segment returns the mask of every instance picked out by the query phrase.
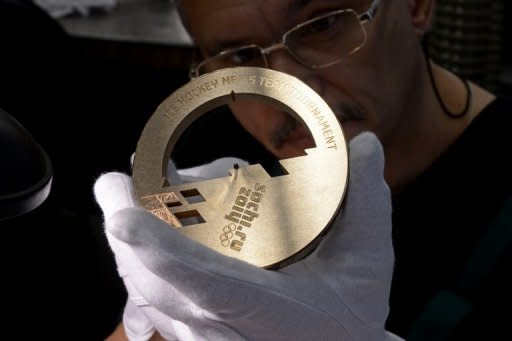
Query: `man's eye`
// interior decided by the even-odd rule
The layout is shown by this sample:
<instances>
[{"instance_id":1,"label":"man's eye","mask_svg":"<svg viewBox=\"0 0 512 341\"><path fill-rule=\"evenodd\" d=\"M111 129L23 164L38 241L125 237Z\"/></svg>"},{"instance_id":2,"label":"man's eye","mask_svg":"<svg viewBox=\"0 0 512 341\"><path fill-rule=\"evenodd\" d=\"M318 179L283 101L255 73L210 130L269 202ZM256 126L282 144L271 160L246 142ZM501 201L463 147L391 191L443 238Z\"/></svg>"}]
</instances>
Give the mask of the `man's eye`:
<instances>
[{"instance_id":1,"label":"man's eye","mask_svg":"<svg viewBox=\"0 0 512 341\"><path fill-rule=\"evenodd\" d=\"M338 18L337 17L337 16L332 15L327 17L319 19L313 22L308 25L308 33L321 33L326 32L333 28L337 23Z\"/></svg>"}]
</instances>

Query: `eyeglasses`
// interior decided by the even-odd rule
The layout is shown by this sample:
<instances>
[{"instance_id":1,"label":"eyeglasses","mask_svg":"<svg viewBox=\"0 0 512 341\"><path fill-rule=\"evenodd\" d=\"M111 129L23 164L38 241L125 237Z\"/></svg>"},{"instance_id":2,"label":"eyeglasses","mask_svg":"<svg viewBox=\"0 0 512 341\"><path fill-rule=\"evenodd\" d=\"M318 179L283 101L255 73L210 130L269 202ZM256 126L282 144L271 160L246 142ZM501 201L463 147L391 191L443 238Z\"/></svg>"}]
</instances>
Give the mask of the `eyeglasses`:
<instances>
[{"instance_id":1,"label":"eyeglasses","mask_svg":"<svg viewBox=\"0 0 512 341\"><path fill-rule=\"evenodd\" d=\"M284 49L296 60L301 64L312 69L316 69L328 67L340 62L363 47L367 36L364 24L372 20L376 13L380 0L373 0L369 9L363 13L359 14L352 9L342 9L329 12L299 24L282 35L280 42L264 48L254 44L242 46L237 48L225 50L214 56L204 60L189 70L191 78L226 67L247 66L269 67L267 55L277 50Z\"/></svg>"}]
</instances>

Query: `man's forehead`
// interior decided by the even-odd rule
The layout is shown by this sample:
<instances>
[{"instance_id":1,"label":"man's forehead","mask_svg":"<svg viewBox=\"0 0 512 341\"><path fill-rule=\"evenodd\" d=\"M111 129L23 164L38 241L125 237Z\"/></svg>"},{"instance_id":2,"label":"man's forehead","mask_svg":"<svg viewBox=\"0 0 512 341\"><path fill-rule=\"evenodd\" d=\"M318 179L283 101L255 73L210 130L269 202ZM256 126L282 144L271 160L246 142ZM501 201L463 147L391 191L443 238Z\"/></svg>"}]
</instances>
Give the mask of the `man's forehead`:
<instances>
[{"instance_id":1,"label":"man's forehead","mask_svg":"<svg viewBox=\"0 0 512 341\"><path fill-rule=\"evenodd\" d=\"M359 8L364 6L371 2L371 0L216 0L215 2L211 1L197 0L181 0L182 6L187 9L188 14L200 12L207 13L209 8L214 7L220 10L227 10L249 4L256 6L260 6L265 8L278 9L285 11L290 11L303 9L309 6L322 5L328 5L328 4L342 8Z\"/></svg>"},{"instance_id":2,"label":"man's forehead","mask_svg":"<svg viewBox=\"0 0 512 341\"><path fill-rule=\"evenodd\" d=\"M258 40L260 36L256 27L266 30L273 39L300 22L311 18L311 16L320 14L324 10L329 10L345 8L352 8L357 11L366 9L371 0L218 0L214 1L194 0L182 0L183 7L190 32L197 44L203 48L207 55L212 55L226 49L250 43L264 43Z\"/></svg>"},{"instance_id":3,"label":"man's forehead","mask_svg":"<svg viewBox=\"0 0 512 341\"><path fill-rule=\"evenodd\" d=\"M364 7L368 5L372 0L286 0L288 9L300 9L305 8L311 5L322 3L326 3L335 5L340 8L352 8L356 9ZM266 0L266 2L274 2L271 0Z\"/></svg>"}]
</instances>

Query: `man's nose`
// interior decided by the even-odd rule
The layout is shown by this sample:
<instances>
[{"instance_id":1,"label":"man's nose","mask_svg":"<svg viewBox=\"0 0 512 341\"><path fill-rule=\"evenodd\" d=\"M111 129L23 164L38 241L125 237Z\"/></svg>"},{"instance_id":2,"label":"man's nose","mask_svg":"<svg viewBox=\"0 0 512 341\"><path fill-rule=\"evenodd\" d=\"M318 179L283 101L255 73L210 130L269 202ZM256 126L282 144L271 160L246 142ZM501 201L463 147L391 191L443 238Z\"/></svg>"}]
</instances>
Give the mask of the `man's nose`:
<instances>
[{"instance_id":1,"label":"man's nose","mask_svg":"<svg viewBox=\"0 0 512 341\"><path fill-rule=\"evenodd\" d=\"M282 49L275 50L267 54L267 58L269 66L269 68L289 74L294 76L298 78L303 78L310 74L312 71L311 69L303 65L292 56L285 48L280 48Z\"/></svg>"},{"instance_id":2,"label":"man's nose","mask_svg":"<svg viewBox=\"0 0 512 341\"><path fill-rule=\"evenodd\" d=\"M298 61L285 49L271 51L272 53L267 54L267 59L269 68L289 74L298 78L304 82L320 95L323 95L323 83L320 76L316 73L314 69L308 67L302 64Z\"/></svg>"}]
</instances>

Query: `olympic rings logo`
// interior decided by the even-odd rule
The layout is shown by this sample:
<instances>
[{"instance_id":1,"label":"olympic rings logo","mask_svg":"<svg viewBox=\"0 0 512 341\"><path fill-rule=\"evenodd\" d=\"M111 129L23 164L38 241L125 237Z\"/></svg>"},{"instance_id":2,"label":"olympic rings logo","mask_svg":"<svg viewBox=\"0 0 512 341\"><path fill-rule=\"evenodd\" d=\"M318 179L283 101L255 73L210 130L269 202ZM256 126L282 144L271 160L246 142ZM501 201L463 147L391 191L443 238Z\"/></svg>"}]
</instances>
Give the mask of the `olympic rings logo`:
<instances>
[{"instance_id":1,"label":"olympic rings logo","mask_svg":"<svg viewBox=\"0 0 512 341\"><path fill-rule=\"evenodd\" d=\"M220 236L221 245L225 247L229 246L231 240L237 227L235 223L230 223L222 228L223 233Z\"/></svg>"}]
</instances>

